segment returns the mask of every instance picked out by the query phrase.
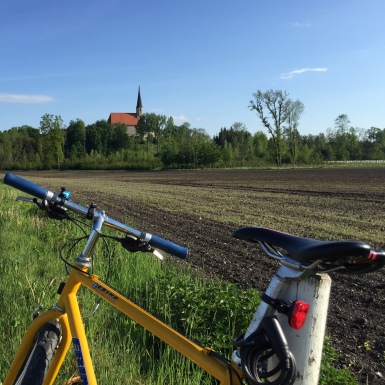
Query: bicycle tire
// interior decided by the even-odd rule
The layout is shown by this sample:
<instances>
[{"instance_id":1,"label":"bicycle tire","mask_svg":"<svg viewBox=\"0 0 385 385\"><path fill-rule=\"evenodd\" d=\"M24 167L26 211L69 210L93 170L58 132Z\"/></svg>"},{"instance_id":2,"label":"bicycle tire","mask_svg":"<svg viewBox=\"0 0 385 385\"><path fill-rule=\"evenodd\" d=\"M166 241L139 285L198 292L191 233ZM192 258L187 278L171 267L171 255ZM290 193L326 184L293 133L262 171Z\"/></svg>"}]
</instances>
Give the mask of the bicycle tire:
<instances>
[{"instance_id":1,"label":"bicycle tire","mask_svg":"<svg viewBox=\"0 0 385 385\"><path fill-rule=\"evenodd\" d=\"M55 351L60 341L60 323L56 320L45 324L40 328L35 338L35 340L16 378L17 378L13 385L42 385L46 373Z\"/></svg>"}]
</instances>

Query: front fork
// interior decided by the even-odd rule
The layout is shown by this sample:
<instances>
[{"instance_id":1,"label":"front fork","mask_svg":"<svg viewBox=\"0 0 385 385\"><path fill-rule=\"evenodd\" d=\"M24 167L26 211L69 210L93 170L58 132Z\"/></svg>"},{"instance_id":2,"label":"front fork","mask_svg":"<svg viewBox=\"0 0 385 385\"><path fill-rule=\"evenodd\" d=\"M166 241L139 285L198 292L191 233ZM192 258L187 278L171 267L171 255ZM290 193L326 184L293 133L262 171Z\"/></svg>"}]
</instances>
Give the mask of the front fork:
<instances>
[{"instance_id":1,"label":"front fork","mask_svg":"<svg viewBox=\"0 0 385 385\"><path fill-rule=\"evenodd\" d=\"M26 357L27 357L31 347L33 345L35 337L41 327L45 324L52 320L59 319L59 321L63 326L63 317L65 316L55 309L51 309L37 317L30 325L17 351L13 361L6 377L4 380L3 385L9 385L13 384L20 369Z\"/></svg>"},{"instance_id":2,"label":"front fork","mask_svg":"<svg viewBox=\"0 0 385 385\"><path fill-rule=\"evenodd\" d=\"M17 351L8 373L2 385L9 385L13 384L20 369L26 357L27 357L36 335L41 327L45 324L57 318L61 326L62 332L61 341L50 365L44 380L43 385L48 385L53 384L63 362L72 340L72 335L76 336L80 342L80 346L82 346L82 354L87 366L91 381L82 383L97 384L92 366L87 342L85 336L84 328L77 301L76 296L80 286L79 278L75 277L79 274L79 270L85 272L88 268L77 266L77 270L73 269L64 287L57 303L53 308L39 315L41 307L35 310L34 317L35 318L28 328ZM69 320L66 308L71 315Z\"/></svg>"}]
</instances>

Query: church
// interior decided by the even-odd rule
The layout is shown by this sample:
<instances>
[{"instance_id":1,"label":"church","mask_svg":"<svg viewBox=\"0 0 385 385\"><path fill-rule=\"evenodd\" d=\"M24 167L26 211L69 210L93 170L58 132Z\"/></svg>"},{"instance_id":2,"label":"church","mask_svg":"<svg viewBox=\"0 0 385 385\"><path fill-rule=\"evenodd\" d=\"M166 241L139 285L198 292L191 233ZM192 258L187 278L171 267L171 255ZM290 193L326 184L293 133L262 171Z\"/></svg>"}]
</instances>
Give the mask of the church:
<instances>
[{"instance_id":1,"label":"church","mask_svg":"<svg viewBox=\"0 0 385 385\"><path fill-rule=\"evenodd\" d=\"M143 115L143 109L140 91L140 84L138 90L138 95L136 109L136 113L120 112L122 113L110 113L108 120L108 123L113 124L121 123L126 125L128 134L133 136L136 135L136 127L138 123L139 118Z\"/></svg>"}]
</instances>

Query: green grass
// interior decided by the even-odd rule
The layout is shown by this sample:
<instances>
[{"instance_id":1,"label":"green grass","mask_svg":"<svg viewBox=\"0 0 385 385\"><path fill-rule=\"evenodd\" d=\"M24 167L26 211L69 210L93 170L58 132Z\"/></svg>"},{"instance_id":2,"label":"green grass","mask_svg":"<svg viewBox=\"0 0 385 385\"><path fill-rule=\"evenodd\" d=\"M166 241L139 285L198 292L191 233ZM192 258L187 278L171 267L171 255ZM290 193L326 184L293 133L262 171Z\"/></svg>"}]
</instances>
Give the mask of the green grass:
<instances>
[{"instance_id":1,"label":"green grass","mask_svg":"<svg viewBox=\"0 0 385 385\"><path fill-rule=\"evenodd\" d=\"M232 351L231 342L233 337L245 331L249 321L259 302L259 294L253 290L241 291L235 285L215 280L206 280L198 271L187 271L170 263L163 263L149 254L131 254L113 244L112 253L110 284L132 300L203 346L210 346L229 358ZM69 223L49 220L32 205L14 201L18 192L0 183L0 301L1 305L0 320L0 382L4 378L11 361L12 354L16 349L24 332L32 317L33 310L42 302L49 308L56 302L56 290L60 282L66 279L66 271L58 256L59 249L66 240L82 235L79 229ZM212 384L212 378L136 324L106 304L102 304L96 313L84 320L99 384ZM328 342L321 377L321 384L355 384L351 373L333 368L333 363L336 353ZM84 317L93 312L97 299L93 293L83 290L78 294ZM101 242L95 261L95 273L105 278L107 261L105 246ZM74 356L69 354L57 383L62 384L77 372ZM75 249L72 254L81 251Z\"/></svg>"},{"instance_id":2,"label":"green grass","mask_svg":"<svg viewBox=\"0 0 385 385\"><path fill-rule=\"evenodd\" d=\"M325 385L334 385L357 384L352 373L347 370L336 369L333 365L335 361L339 355L332 346L332 343L329 338L325 338L323 356L322 367L320 375L320 379L319 383Z\"/></svg>"}]
</instances>

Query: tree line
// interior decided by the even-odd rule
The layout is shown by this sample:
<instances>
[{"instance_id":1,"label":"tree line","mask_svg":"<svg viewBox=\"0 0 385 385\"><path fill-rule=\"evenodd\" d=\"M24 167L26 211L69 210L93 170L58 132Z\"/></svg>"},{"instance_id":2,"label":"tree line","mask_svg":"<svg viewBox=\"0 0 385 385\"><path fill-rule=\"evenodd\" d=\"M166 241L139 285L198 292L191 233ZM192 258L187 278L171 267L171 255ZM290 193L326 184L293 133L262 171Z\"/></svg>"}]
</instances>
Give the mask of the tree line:
<instances>
[{"instance_id":1,"label":"tree line","mask_svg":"<svg viewBox=\"0 0 385 385\"><path fill-rule=\"evenodd\" d=\"M289 164L294 165L308 165L319 164L328 161L367 160L385 160L385 129L374 127L368 129L354 128L346 114L341 114L335 119L333 127L317 135L300 135L298 130L300 118L304 110L304 105L298 100L292 101L286 92L270 90L264 93L260 91L254 94L249 106L250 110L255 112L268 133L261 131L251 134L242 122L235 122L228 128L224 127L212 138L202 128L192 128L190 124L175 125L172 117L150 113L143 114L138 123L136 136L130 136L124 124L110 124L103 119L87 126L81 119L72 120L66 128L60 115L45 114L41 119L39 129L28 126L14 127L6 131L0 132L0 166L1 170L18 169L22 170L77 169L143 169L182 168L189 169L213 167L252 167Z\"/></svg>"}]
</instances>

